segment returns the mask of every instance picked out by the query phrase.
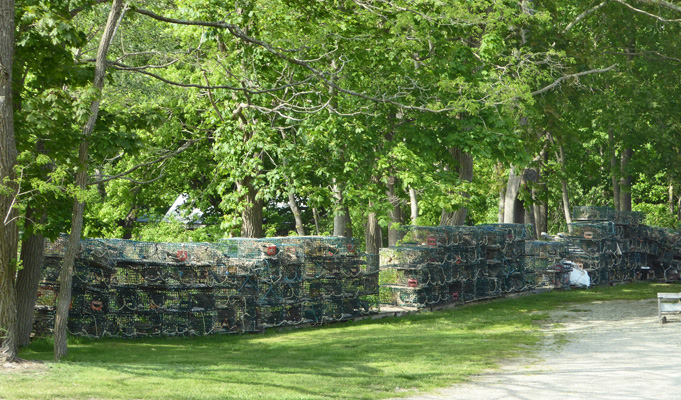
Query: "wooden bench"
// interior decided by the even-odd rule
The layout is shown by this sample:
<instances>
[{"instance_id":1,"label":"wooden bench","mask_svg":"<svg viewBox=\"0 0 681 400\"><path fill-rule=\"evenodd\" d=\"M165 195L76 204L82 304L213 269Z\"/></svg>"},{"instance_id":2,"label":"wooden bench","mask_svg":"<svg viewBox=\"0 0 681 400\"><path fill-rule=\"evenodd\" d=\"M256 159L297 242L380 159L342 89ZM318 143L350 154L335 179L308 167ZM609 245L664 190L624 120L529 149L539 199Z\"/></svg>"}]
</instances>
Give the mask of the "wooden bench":
<instances>
[{"instance_id":1,"label":"wooden bench","mask_svg":"<svg viewBox=\"0 0 681 400\"><path fill-rule=\"evenodd\" d=\"M660 323L667 323L667 317L662 315L664 313L681 313L681 293L657 293L658 305L658 314ZM665 302L662 300L677 300L674 302Z\"/></svg>"}]
</instances>

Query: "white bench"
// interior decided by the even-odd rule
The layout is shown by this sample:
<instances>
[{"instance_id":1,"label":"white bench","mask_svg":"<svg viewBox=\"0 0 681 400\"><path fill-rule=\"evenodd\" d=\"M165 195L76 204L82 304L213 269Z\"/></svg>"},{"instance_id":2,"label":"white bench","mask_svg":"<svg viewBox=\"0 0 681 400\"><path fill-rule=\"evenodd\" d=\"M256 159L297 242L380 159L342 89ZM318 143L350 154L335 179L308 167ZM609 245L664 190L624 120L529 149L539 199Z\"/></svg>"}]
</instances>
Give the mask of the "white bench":
<instances>
[{"instance_id":1,"label":"white bench","mask_svg":"<svg viewBox=\"0 0 681 400\"><path fill-rule=\"evenodd\" d=\"M667 323L667 317L662 315L664 313L681 313L681 293L657 293L658 305L658 314L660 323ZM662 300L677 300L674 302L665 302Z\"/></svg>"}]
</instances>

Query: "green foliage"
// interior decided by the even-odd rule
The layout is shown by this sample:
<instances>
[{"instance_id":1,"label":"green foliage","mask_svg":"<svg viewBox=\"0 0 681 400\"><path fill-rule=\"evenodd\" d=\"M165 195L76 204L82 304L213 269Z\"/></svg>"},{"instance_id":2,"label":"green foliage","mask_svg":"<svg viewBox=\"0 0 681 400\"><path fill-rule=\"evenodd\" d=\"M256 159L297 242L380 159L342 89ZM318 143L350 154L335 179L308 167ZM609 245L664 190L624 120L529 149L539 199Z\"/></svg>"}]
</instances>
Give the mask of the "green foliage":
<instances>
[{"instance_id":1,"label":"green foliage","mask_svg":"<svg viewBox=\"0 0 681 400\"><path fill-rule=\"evenodd\" d=\"M15 77L17 136L24 204L52 204L44 231L65 231L80 132L94 98L102 98L100 116L90 142L92 180L135 170L121 180L103 183L89 190L85 234L95 236L127 236L138 216L162 214L179 194L188 194L210 224L229 234L239 233L247 190L265 202L265 233L278 236L292 231L291 214L281 206L292 193L303 208L305 230L312 232L312 207L322 214L322 232L331 232L333 212L345 204L351 208L354 235L361 239L367 214L375 211L383 228L390 224L389 211L394 207L386 199L387 182L395 182L396 198L406 209L409 187L418 191L421 224L436 225L442 212L468 207L467 223L495 222L502 176L509 166L542 168L541 181L522 190L524 200L548 204L550 230L562 229L561 179L567 182L573 204L612 205L610 177L624 174L610 166L610 155L633 147L635 156L625 172L635 175L634 199L655 223L674 226L673 213L664 214L666 187L681 187L679 162L678 71L673 55L679 52L677 24L654 24L651 19L612 2L576 22L576 18L591 6L581 1L536 2L529 11L516 2L468 1L373 2L370 6L353 2L313 2L293 0L243 1L232 9L217 1L169 1L136 5L175 19L232 23L259 43L246 41L219 27L166 24L129 10L119 29L117 45L110 49L109 58L183 84L223 86L214 89L178 88L137 73L110 70L108 85L101 94L90 87L96 35L87 35L104 21L108 8L88 1L18 1ZM451 148L459 148L475 158L474 182L460 181ZM535 97L531 93L568 75L618 63L618 70L564 80L553 89ZM175 156L153 163L161 156L177 150L191 139L194 144ZM551 133L544 160L537 160L545 132ZM565 147L565 166L555 161L559 143ZM343 205L334 197L333 186L342 187ZM641 6L672 19L672 13Z\"/></svg>"},{"instance_id":2,"label":"green foliage","mask_svg":"<svg viewBox=\"0 0 681 400\"><path fill-rule=\"evenodd\" d=\"M681 229L681 224L676 215L670 213L667 204L638 203L633 207L633 211L638 211L644 213L645 217L644 222L647 225L651 226L675 229Z\"/></svg>"},{"instance_id":3,"label":"green foliage","mask_svg":"<svg viewBox=\"0 0 681 400\"><path fill-rule=\"evenodd\" d=\"M151 222L140 226L133 231L133 240L157 242L169 242L173 243L194 242L215 242L221 239L225 238L224 232L217 226L201 226L189 229L188 226L179 222Z\"/></svg>"}]
</instances>

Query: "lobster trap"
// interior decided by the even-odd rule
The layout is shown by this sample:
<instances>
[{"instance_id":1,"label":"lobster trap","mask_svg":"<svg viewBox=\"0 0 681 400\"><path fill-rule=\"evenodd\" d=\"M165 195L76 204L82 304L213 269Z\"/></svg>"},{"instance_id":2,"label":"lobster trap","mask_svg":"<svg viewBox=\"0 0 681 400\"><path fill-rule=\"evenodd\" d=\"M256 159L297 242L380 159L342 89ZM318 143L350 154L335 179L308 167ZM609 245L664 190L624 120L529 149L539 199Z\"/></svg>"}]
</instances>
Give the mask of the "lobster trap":
<instances>
[{"instance_id":1,"label":"lobster trap","mask_svg":"<svg viewBox=\"0 0 681 400\"><path fill-rule=\"evenodd\" d=\"M521 260L524 254L524 241L531 236L530 226L519 224L497 224L476 226L447 226L429 227L407 226L403 241L399 246L382 249L380 254L381 266L381 302L387 304L418 308L496 297L504 293L527 289L526 280L522 275L524 270Z\"/></svg>"},{"instance_id":2,"label":"lobster trap","mask_svg":"<svg viewBox=\"0 0 681 400\"><path fill-rule=\"evenodd\" d=\"M357 252L351 239L339 237L289 237L258 239L229 239L214 243L157 243L112 239L82 240L76 261L68 329L71 334L92 337L115 336L124 337L194 335L259 331L270 327L339 321L377 312L378 290L378 271L368 265L365 256ZM66 236L46 245L46 255L40 289L37 325L43 334L52 329L58 272L65 249Z\"/></svg>"}]
</instances>

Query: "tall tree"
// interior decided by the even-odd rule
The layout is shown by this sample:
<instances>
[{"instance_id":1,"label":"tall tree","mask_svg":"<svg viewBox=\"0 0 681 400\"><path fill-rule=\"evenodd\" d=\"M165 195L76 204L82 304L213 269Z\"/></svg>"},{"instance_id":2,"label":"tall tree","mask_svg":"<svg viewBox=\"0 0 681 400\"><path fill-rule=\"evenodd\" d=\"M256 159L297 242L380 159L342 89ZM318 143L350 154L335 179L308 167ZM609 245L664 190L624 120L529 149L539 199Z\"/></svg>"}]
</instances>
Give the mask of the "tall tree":
<instances>
[{"instance_id":1,"label":"tall tree","mask_svg":"<svg viewBox=\"0 0 681 400\"><path fill-rule=\"evenodd\" d=\"M88 176L88 160L89 140L95 126L97 119L106 72L108 51L123 14L123 0L113 0L111 8L97 52L93 85L96 97L91 104L89 119L83 128L81 142L79 148L78 160L79 164L75 182L78 190L74 197L73 212L70 235L67 244L59 277L60 287L58 297L54 330L54 357L57 362L67 354L67 326L69 307L71 300L72 279L76 255L79 249L83 223L84 200L82 197L87 186Z\"/></svg>"},{"instance_id":2,"label":"tall tree","mask_svg":"<svg viewBox=\"0 0 681 400\"><path fill-rule=\"evenodd\" d=\"M17 157L17 152L15 143L12 90L12 75L14 51L15 9L14 0L0 0L0 7L0 361L13 361L17 358L16 303L15 278L17 263L18 232L17 228L15 200L17 186L15 168Z\"/></svg>"}]
</instances>

